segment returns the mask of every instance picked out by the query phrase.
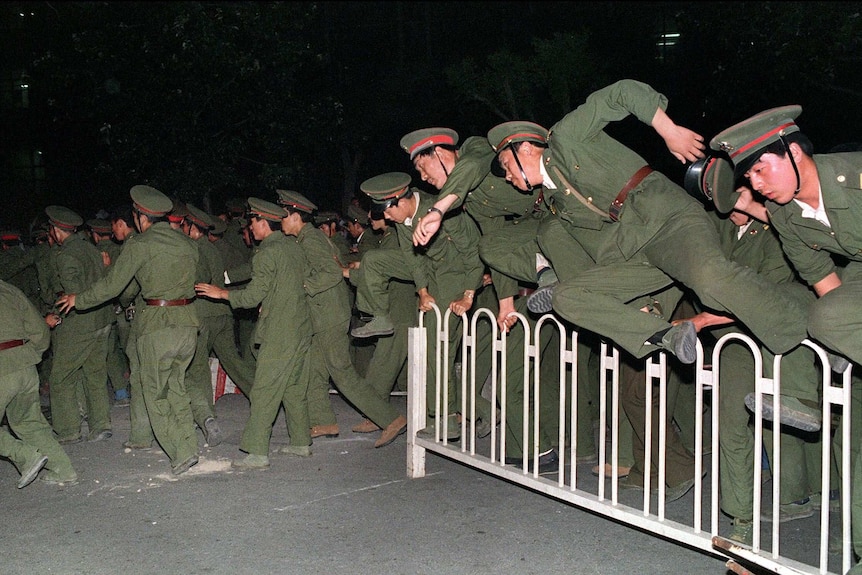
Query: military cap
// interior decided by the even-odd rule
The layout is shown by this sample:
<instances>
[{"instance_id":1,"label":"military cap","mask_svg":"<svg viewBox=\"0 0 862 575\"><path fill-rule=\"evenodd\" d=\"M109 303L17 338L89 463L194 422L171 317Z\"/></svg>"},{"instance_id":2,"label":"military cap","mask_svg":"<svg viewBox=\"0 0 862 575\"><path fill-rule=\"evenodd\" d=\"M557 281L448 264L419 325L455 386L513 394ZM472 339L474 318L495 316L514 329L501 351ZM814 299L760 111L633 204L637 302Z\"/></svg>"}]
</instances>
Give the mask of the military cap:
<instances>
[{"instance_id":1,"label":"military cap","mask_svg":"<svg viewBox=\"0 0 862 575\"><path fill-rule=\"evenodd\" d=\"M52 205L45 208L45 212L48 217L50 225L65 231L73 232L84 223L82 217L72 210L62 206Z\"/></svg>"},{"instance_id":2,"label":"military cap","mask_svg":"<svg viewBox=\"0 0 862 575\"><path fill-rule=\"evenodd\" d=\"M164 194L158 190L149 186L143 185L136 185L131 188L130 193L134 209L145 215L159 217L165 215L173 209L173 202Z\"/></svg>"},{"instance_id":3,"label":"military cap","mask_svg":"<svg viewBox=\"0 0 862 575\"><path fill-rule=\"evenodd\" d=\"M21 233L13 230L4 230L0 232L0 241L7 242L21 242Z\"/></svg>"},{"instance_id":4,"label":"military cap","mask_svg":"<svg viewBox=\"0 0 862 575\"><path fill-rule=\"evenodd\" d=\"M388 172L371 178L366 180L360 185L360 189L372 199L371 211L373 215L378 215L383 213L385 209L397 204L399 199L407 195L412 179L409 174L401 172Z\"/></svg>"},{"instance_id":5,"label":"military cap","mask_svg":"<svg viewBox=\"0 0 862 575\"><path fill-rule=\"evenodd\" d=\"M369 220L368 213L360 208L354 205L348 206L347 217L348 221L353 222L359 223L365 226L369 226Z\"/></svg>"},{"instance_id":6,"label":"military cap","mask_svg":"<svg viewBox=\"0 0 862 575\"><path fill-rule=\"evenodd\" d=\"M93 218L88 220L87 220L86 224L88 228L94 232L105 235L112 234L112 228L110 221L98 218Z\"/></svg>"},{"instance_id":7,"label":"military cap","mask_svg":"<svg viewBox=\"0 0 862 575\"><path fill-rule=\"evenodd\" d=\"M242 215L245 211L245 203L242 199L236 198L229 198L225 203L225 205L227 212L233 215Z\"/></svg>"},{"instance_id":8,"label":"military cap","mask_svg":"<svg viewBox=\"0 0 862 575\"><path fill-rule=\"evenodd\" d=\"M248 197L248 211L252 214L260 218L276 222L280 222L287 214L284 208L280 206L259 198L253 197Z\"/></svg>"},{"instance_id":9,"label":"military cap","mask_svg":"<svg viewBox=\"0 0 862 575\"><path fill-rule=\"evenodd\" d=\"M501 123L489 130L487 138L494 151L498 153L504 149L510 144L525 141L533 142L538 144L547 145L549 134L547 129L535 123L526 121L512 121Z\"/></svg>"},{"instance_id":10,"label":"military cap","mask_svg":"<svg viewBox=\"0 0 862 575\"><path fill-rule=\"evenodd\" d=\"M736 182L761 156L765 148L789 134L800 131L795 121L803 109L798 105L790 105L766 110L728 128L717 135L710 141L710 148L728 155L730 162L715 162L711 170L704 170L704 177L710 181L713 202L719 211L726 213L732 210L739 196Z\"/></svg>"},{"instance_id":11,"label":"military cap","mask_svg":"<svg viewBox=\"0 0 862 575\"><path fill-rule=\"evenodd\" d=\"M317 226L324 225L322 224L333 222L337 223L340 219L339 214L333 211L320 211L315 214L314 218L314 225Z\"/></svg>"},{"instance_id":12,"label":"military cap","mask_svg":"<svg viewBox=\"0 0 862 575\"><path fill-rule=\"evenodd\" d=\"M457 132L448 128L435 127L416 130L407 134L401 138L400 145L403 150L408 153L412 161L421 151L440 145L456 146L459 138Z\"/></svg>"},{"instance_id":13,"label":"military cap","mask_svg":"<svg viewBox=\"0 0 862 575\"><path fill-rule=\"evenodd\" d=\"M176 223L182 222L189 213L187 207L185 203L178 199L174 198L172 201L173 203L173 207L167 217L169 221Z\"/></svg>"},{"instance_id":14,"label":"military cap","mask_svg":"<svg viewBox=\"0 0 862 575\"><path fill-rule=\"evenodd\" d=\"M211 215L191 204L187 204L186 207L188 213L185 217L192 223L203 230L207 230L213 227L213 219Z\"/></svg>"},{"instance_id":15,"label":"military cap","mask_svg":"<svg viewBox=\"0 0 862 575\"><path fill-rule=\"evenodd\" d=\"M790 105L766 110L728 128L721 132L710 141L710 147L714 150L727 153L737 172L745 171L750 167L751 163L759 158L764 148L791 133L800 131L794 120L803 112L800 105Z\"/></svg>"},{"instance_id":16,"label":"military cap","mask_svg":"<svg viewBox=\"0 0 862 575\"><path fill-rule=\"evenodd\" d=\"M298 192L290 190L276 190L279 198L278 203L283 206L292 209L308 213L311 213L317 210L317 206L301 194Z\"/></svg>"},{"instance_id":17,"label":"military cap","mask_svg":"<svg viewBox=\"0 0 862 575\"><path fill-rule=\"evenodd\" d=\"M217 217L212 219L212 223L213 223L212 227L209 231L216 235L221 235L225 233L227 229L227 224L220 218Z\"/></svg>"},{"instance_id":18,"label":"military cap","mask_svg":"<svg viewBox=\"0 0 862 575\"><path fill-rule=\"evenodd\" d=\"M713 202L716 208L723 213L727 213L733 209L739 196L736 184L737 179L734 174L733 164L725 156L708 156L688 165L684 179L685 189L693 196L698 198L702 196Z\"/></svg>"}]
</instances>

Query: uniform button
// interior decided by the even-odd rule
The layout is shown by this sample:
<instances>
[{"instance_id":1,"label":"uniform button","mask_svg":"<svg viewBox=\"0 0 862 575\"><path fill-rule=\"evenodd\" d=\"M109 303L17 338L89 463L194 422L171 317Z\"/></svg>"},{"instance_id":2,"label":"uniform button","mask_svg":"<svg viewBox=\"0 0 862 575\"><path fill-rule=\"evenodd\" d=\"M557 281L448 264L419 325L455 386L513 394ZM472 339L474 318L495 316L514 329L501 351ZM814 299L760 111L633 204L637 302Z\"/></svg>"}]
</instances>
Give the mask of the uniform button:
<instances>
[{"instance_id":1,"label":"uniform button","mask_svg":"<svg viewBox=\"0 0 862 575\"><path fill-rule=\"evenodd\" d=\"M845 182L846 178L844 175L840 175L837 177L837 181L841 183Z\"/></svg>"},{"instance_id":2,"label":"uniform button","mask_svg":"<svg viewBox=\"0 0 862 575\"><path fill-rule=\"evenodd\" d=\"M835 232L834 231L830 231L830 236L834 237L835 236Z\"/></svg>"},{"instance_id":3,"label":"uniform button","mask_svg":"<svg viewBox=\"0 0 862 575\"><path fill-rule=\"evenodd\" d=\"M590 203L593 203L593 198L591 197L587 197L587 201Z\"/></svg>"}]
</instances>

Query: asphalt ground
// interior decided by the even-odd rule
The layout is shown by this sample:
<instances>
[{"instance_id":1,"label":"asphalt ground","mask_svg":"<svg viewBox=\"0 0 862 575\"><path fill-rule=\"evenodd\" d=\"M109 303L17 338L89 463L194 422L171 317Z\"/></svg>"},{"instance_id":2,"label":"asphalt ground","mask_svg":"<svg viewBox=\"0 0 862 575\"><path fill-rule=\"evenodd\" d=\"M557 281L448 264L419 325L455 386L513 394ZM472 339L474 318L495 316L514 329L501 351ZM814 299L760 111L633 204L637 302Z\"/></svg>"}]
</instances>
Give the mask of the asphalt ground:
<instances>
[{"instance_id":1,"label":"asphalt ground","mask_svg":"<svg viewBox=\"0 0 862 575\"><path fill-rule=\"evenodd\" d=\"M0 460L0 491L2 495L0 545L0 575L45 573L71 575L131 575L161 573L210 574L264 574L268 573L358 575L397 574L611 574L652 573L727 574L723 559L651 535L428 452L425 478L410 480L406 474L406 436L381 449L372 448L379 433L357 434L349 430L362 419L339 395L331 396L341 429L340 437L315 440L310 459L272 453L269 470L235 472L229 462L245 455L237 448L249 407L244 395L228 395L219 399L215 408L227 440L214 448L201 444L200 463L181 477L173 477L166 457L158 448L130 451L121 446L128 436L128 408L112 408L114 436L106 441L65 446L81 478L76 485L57 487L37 481L22 490L15 489L19 475L11 464ZM282 415L273 426L272 451L288 442ZM392 401L406 412L406 397L393 396Z\"/></svg>"}]
</instances>

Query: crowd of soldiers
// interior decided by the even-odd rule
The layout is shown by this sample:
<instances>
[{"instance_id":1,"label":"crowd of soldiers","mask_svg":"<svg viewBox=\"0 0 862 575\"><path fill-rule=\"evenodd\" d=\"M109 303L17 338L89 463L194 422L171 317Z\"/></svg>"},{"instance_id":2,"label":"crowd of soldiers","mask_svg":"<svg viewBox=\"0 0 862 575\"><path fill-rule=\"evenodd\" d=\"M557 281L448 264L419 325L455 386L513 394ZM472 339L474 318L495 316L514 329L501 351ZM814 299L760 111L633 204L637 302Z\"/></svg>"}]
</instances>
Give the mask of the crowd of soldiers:
<instances>
[{"instance_id":1,"label":"crowd of soldiers","mask_svg":"<svg viewBox=\"0 0 862 575\"><path fill-rule=\"evenodd\" d=\"M333 385L365 418L353 432L381 432L375 447L387 446L406 430L407 420L388 400L394 387L403 388L408 328L417 325L417 311L450 310L453 317L426 312L423 323L433 335L440 320L450 321L447 340L428 337L429 377L434 378L436 346L449 346L448 419L436 428L439 405L429 384L426 435L458 439L465 417L479 436L487 436L496 409L478 390L463 414L457 374L462 324L478 308L492 309L497 321L484 323L477 341L476 381L486 382L493 333L506 332L510 350L519 350L529 326L549 312L579 332L577 374L587 383L578 389L578 461L603 474L592 439L597 406L594 362L598 343L607 340L622 351L621 404L627 419L619 466L622 487L642 490L647 473L656 486L656 464L645 470L644 358L660 350L669 353L669 417L659 422L656 400L652 426L668 430L666 500L681 498L694 485L692 375L698 341L707 346L728 332L743 332L759 343L764 354L783 355L780 410L764 395L763 416L781 423L782 459L781 522L811 516L819 505L838 505L837 485L820 486L818 448L842 422L821 422L821 369L843 372L862 361L859 291L862 254L862 152L816 154L796 123L798 105L768 110L731 127L709 141L667 116L668 98L642 82L624 79L596 92L549 129L529 121L507 121L462 142L452 128L434 127L410 131L399 142L424 190L407 171L384 172L366 180L345 215L321 210L305 195L288 189L236 203L217 216L142 184L131 188L131 207L112 214L109 222L83 219L67 207L49 206L47 240L3 268L2 281L30 266L39 287L33 302L44 329L7 335L30 352L29 370L49 386L53 437L41 425L38 438L19 422L36 415L6 408L10 428L29 448L11 450L4 435L0 450L22 471L21 487L47 466L53 480L73 480L75 474L58 444L111 437L108 378L119 401L130 401L131 433L125 447L146 448L158 441L178 475L198 462L197 426L211 446L224 439L213 406L209 360L214 356L249 399L251 407L235 468L267 469L273 421L283 406L290 442L280 452L306 458L314 439L340 435L329 392ZM754 466L762 457L748 421L755 406L753 359L743 344L730 344L721 357L722 389L719 406L721 506L733 523L732 540L751 542ZM559 333L551 329L540 345L541 398L524 394L520 350L506 364L506 463L520 465L537 440L539 473L558 471L557 405ZM640 154L605 133L606 125L632 116L653 128L676 159L690 164L683 187L648 166ZM523 444L523 403L540 401L538 436ZM854 501L854 543L862 541L862 515ZM826 349L830 365L821 365L805 338ZM50 370L41 362L50 327ZM3 312L3 324L25 314ZM33 374L27 392L41 380Z\"/></svg>"}]
</instances>

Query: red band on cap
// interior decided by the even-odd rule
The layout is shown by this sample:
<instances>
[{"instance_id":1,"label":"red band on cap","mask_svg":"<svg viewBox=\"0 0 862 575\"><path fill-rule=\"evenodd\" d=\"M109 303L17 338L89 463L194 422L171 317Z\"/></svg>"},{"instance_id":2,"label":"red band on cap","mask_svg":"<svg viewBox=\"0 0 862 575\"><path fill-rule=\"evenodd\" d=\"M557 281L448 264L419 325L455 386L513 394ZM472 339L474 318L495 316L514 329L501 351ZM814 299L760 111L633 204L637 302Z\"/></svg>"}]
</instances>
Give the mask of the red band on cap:
<instances>
[{"instance_id":1,"label":"red band on cap","mask_svg":"<svg viewBox=\"0 0 862 575\"><path fill-rule=\"evenodd\" d=\"M383 201L385 201L398 197L404 193L408 188L406 185L405 187L396 192L384 197L377 200L378 202Z\"/></svg>"},{"instance_id":2,"label":"red band on cap","mask_svg":"<svg viewBox=\"0 0 862 575\"><path fill-rule=\"evenodd\" d=\"M421 140L409 148L409 152L412 157L414 151L427 145L455 145L455 141L452 137L444 135L436 135Z\"/></svg>"},{"instance_id":3,"label":"red band on cap","mask_svg":"<svg viewBox=\"0 0 862 575\"><path fill-rule=\"evenodd\" d=\"M776 128L764 134L758 138L741 147L729 155L733 158L746 151L759 148L761 143L791 126L796 126L795 122L791 121Z\"/></svg>"},{"instance_id":4,"label":"red band on cap","mask_svg":"<svg viewBox=\"0 0 862 575\"><path fill-rule=\"evenodd\" d=\"M133 201L133 205L136 210L147 215L155 216L159 217L164 215L167 212L158 212L149 210L145 208L139 204Z\"/></svg>"},{"instance_id":5,"label":"red band on cap","mask_svg":"<svg viewBox=\"0 0 862 575\"><path fill-rule=\"evenodd\" d=\"M55 220L50 220L51 224L52 225L65 231L73 231L75 230L77 226L75 226L59 222Z\"/></svg>"},{"instance_id":6,"label":"red band on cap","mask_svg":"<svg viewBox=\"0 0 862 575\"><path fill-rule=\"evenodd\" d=\"M170 222L175 223L182 223L185 218L182 216L172 215L168 215L167 218Z\"/></svg>"},{"instance_id":7,"label":"red band on cap","mask_svg":"<svg viewBox=\"0 0 862 575\"><path fill-rule=\"evenodd\" d=\"M20 241L21 237L17 234L2 234L4 235L0 236L0 240L5 241Z\"/></svg>"},{"instance_id":8,"label":"red band on cap","mask_svg":"<svg viewBox=\"0 0 862 575\"><path fill-rule=\"evenodd\" d=\"M314 210L309 206L305 205L280 199L279 202L282 206L288 206L294 209L297 209L310 213Z\"/></svg>"},{"instance_id":9,"label":"red band on cap","mask_svg":"<svg viewBox=\"0 0 862 575\"><path fill-rule=\"evenodd\" d=\"M495 151L499 151L512 142L515 138L531 138L538 139L544 143L548 140L546 138L538 134L532 133L517 133L506 137L495 147Z\"/></svg>"}]
</instances>

